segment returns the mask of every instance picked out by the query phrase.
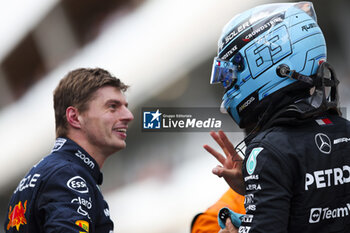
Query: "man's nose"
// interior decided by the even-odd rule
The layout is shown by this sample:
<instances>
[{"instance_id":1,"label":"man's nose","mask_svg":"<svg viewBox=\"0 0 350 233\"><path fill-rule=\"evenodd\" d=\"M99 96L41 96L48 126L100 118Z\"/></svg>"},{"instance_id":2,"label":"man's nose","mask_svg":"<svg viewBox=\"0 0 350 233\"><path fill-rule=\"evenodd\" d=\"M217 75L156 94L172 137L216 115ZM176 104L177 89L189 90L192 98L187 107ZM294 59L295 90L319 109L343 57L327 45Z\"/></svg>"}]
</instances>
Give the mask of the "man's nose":
<instances>
[{"instance_id":1,"label":"man's nose","mask_svg":"<svg viewBox=\"0 0 350 233\"><path fill-rule=\"evenodd\" d=\"M129 122L133 120L134 118L134 117L131 111L125 106L123 109L123 113L122 120L128 121Z\"/></svg>"}]
</instances>

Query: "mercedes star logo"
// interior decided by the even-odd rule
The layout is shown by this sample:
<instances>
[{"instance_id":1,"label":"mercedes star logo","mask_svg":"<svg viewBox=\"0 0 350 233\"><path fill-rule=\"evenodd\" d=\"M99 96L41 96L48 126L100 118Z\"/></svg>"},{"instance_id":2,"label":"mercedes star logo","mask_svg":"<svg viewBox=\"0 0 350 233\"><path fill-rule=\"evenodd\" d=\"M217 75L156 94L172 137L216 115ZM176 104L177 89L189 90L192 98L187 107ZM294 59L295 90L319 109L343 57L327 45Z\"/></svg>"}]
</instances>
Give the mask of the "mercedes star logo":
<instances>
[{"instance_id":1,"label":"mercedes star logo","mask_svg":"<svg viewBox=\"0 0 350 233\"><path fill-rule=\"evenodd\" d=\"M321 152L326 154L330 154L331 150L331 142L329 138L326 134L320 133L319 133L315 135L315 141L316 145Z\"/></svg>"}]
</instances>

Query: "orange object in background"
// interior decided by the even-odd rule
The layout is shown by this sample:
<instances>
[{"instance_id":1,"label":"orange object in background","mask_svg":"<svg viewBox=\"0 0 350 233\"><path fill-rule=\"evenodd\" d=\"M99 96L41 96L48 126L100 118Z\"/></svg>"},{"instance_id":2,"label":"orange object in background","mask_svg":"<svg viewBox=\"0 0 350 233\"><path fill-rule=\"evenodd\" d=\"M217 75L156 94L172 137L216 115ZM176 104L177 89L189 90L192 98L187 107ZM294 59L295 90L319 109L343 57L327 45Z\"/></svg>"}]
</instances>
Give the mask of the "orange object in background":
<instances>
[{"instance_id":1,"label":"orange object in background","mask_svg":"<svg viewBox=\"0 0 350 233\"><path fill-rule=\"evenodd\" d=\"M227 207L237 213L245 214L244 201L244 196L237 193L230 188L216 203L209 207L206 211L195 216L192 222L191 233L218 233L221 228L218 223L218 213L221 208Z\"/></svg>"}]
</instances>

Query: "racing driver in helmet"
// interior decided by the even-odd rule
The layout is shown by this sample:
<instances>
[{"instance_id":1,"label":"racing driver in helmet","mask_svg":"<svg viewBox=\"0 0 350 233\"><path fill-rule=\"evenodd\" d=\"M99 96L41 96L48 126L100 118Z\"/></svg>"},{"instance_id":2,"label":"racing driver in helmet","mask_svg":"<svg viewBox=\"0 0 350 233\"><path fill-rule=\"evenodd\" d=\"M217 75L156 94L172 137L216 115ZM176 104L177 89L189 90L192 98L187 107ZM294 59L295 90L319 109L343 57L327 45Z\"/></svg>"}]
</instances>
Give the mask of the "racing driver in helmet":
<instances>
[{"instance_id":1,"label":"racing driver in helmet","mask_svg":"<svg viewBox=\"0 0 350 233\"><path fill-rule=\"evenodd\" d=\"M225 153L225 157L207 145L203 146L222 164L213 169L213 173L225 179L232 189L245 196L245 204L246 214L241 219L240 228L230 228L230 232L300 233L305 232L350 232L350 123L339 114L337 89L338 82L333 68L326 60L326 43L322 32L317 23L316 15L311 1L296 3L277 3L258 6L236 16L224 27L218 43L218 54L213 63L211 83L220 83L226 88L221 108L231 116L235 122L247 133L242 143L246 145L245 151L241 146L234 148L222 131L210 133Z\"/></svg>"}]
</instances>

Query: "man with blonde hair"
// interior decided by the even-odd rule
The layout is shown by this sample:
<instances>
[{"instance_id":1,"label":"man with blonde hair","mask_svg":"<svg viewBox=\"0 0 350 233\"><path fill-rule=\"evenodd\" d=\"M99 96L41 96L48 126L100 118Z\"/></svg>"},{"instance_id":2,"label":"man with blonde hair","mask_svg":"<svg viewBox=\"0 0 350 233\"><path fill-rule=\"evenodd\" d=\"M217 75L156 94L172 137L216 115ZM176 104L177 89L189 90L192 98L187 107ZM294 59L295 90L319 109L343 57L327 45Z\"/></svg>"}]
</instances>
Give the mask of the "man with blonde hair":
<instances>
[{"instance_id":1,"label":"man with blonde hair","mask_svg":"<svg viewBox=\"0 0 350 233\"><path fill-rule=\"evenodd\" d=\"M129 87L105 70L100 68L92 69L81 68L69 72L60 82L54 92L54 105L56 125L56 141L50 155L44 158L30 170L28 174L23 178L14 192L9 204L5 227L5 232L95 232L108 233L113 232L113 223L109 215L109 208L99 188L102 183L102 174L100 170L108 157L118 151L125 148L126 144L125 140L128 123L133 120L133 114L129 111L127 102L124 93Z\"/></svg>"}]
</instances>

